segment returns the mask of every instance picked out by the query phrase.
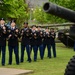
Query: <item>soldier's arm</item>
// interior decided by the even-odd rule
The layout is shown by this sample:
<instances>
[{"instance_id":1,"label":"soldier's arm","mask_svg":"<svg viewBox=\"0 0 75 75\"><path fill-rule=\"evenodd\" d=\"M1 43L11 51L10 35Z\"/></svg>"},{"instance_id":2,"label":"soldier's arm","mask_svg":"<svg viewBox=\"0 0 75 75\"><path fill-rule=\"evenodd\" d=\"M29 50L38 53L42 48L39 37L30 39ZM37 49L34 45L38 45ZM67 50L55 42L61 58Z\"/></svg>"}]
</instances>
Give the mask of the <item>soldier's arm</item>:
<instances>
[{"instance_id":1,"label":"soldier's arm","mask_svg":"<svg viewBox=\"0 0 75 75\"><path fill-rule=\"evenodd\" d=\"M3 33L6 34L6 27L4 25L3 29Z\"/></svg>"},{"instance_id":2,"label":"soldier's arm","mask_svg":"<svg viewBox=\"0 0 75 75\"><path fill-rule=\"evenodd\" d=\"M20 38L20 31L21 30L17 29L15 31L15 37Z\"/></svg>"},{"instance_id":3,"label":"soldier's arm","mask_svg":"<svg viewBox=\"0 0 75 75\"><path fill-rule=\"evenodd\" d=\"M55 35L55 31L54 34L51 35L51 37L55 39L56 33Z\"/></svg>"}]
</instances>

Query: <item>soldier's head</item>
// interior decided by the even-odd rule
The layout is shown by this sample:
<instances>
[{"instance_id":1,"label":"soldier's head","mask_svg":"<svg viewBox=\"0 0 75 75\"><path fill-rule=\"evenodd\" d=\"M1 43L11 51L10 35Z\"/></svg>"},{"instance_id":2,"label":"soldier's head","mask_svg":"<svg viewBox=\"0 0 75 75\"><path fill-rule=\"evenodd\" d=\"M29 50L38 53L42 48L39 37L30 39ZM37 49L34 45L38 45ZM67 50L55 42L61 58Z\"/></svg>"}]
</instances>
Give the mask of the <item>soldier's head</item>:
<instances>
[{"instance_id":1,"label":"soldier's head","mask_svg":"<svg viewBox=\"0 0 75 75\"><path fill-rule=\"evenodd\" d=\"M24 26L25 28L28 27L28 22L24 22Z\"/></svg>"},{"instance_id":2,"label":"soldier's head","mask_svg":"<svg viewBox=\"0 0 75 75\"><path fill-rule=\"evenodd\" d=\"M11 27L15 27L16 26L16 22L17 21L13 20L11 22Z\"/></svg>"},{"instance_id":3,"label":"soldier's head","mask_svg":"<svg viewBox=\"0 0 75 75\"><path fill-rule=\"evenodd\" d=\"M49 28L47 26L45 30L47 32L49 32Z\"/></svg>"},{"instance_id":4,"label":"soldier's head","mask_svg":"<svg viewBox=\"0 0 75 75\"><path fill-rule=\"evenodd\" d=\"M0 22L1 25L5 24L5 22L4 18L2 18L1 17Z\"/></svg>"},{"instance_id":5,"label":"soldier's head","mask_svg":"<svg viewBox=\"0 0 75 75\"><path fill-rule=\"evenodd\" d=\"M54 32L54 28L52 28L51 27L50 32Z\"/></svg>"},{"instance_id":6,"label":"soldier's head","mask_svg":"<svg viewBox=\"0 0 75 75\"><path fill-rule=\"evenodd\" d=\"M32 30L36 30L36 25L33 25L32 28Z\"/></svg>"},{"instance_id":7,"label":"soldier's head","mask_svg":"<svg viewBox=\"0 0 75 75\"><path fill-rule=\"evenodd\" d=\"M39 26L37 28L39 32L41 30L41 26Z\"/></svg>"}]
</instances>

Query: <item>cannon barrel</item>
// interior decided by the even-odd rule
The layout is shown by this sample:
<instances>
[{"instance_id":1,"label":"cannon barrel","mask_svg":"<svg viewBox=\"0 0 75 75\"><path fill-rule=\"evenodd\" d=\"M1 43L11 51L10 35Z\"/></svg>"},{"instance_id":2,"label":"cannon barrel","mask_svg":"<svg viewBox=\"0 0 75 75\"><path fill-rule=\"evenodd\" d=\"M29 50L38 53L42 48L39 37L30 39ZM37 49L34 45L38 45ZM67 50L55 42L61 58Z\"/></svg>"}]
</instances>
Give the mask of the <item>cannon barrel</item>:
<instances>
[{"instance_id":1,"label":"cannon barrel","mask_svg":"<svg viewBox=\"0 0 75 75\"><path fill-rule=\"evenodd\" d=\"M75 22L75 11L65 8L61 6L59 6L50 2L48 2L44 4L43 9L45 12L59 17L72 22Z\"/></svg>"}]
</instances>

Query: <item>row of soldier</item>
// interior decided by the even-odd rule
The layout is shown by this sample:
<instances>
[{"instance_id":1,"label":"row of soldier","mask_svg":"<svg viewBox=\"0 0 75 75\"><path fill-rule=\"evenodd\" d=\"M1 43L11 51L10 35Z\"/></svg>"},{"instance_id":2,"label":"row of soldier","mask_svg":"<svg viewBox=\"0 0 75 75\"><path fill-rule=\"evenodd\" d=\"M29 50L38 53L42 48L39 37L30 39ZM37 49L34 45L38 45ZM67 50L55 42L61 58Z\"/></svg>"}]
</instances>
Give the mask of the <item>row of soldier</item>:
<instances>
[{"instance_id":1,"label":"row of soldier","mask_svg":"<svg viewBox=\"0 0 75 75\"><path fill-rule=\"evenodd\" d=\"M51 58L52 57L51 52L51 46L52 48L54 57L56 57L56 53L55 42L55 37L56 35L53 28L50 29L50 32L48 28L47 28L44 30L43 31L39 25L36 29L36 26L34 25L30 28L28 27L28 23L26 22L24 22L24 29L23 27L20 31L16 26L16 24L14 20L11 21L10 27L6 26L5 23L4 19L2 17L0 20L0 52L2 52L2 63L3 67L5 65L5 61L6 47L6 39L8 40L8 44L9 58L8 64L11 65L12 63L12 53L14 49L15 59L16 59L16 63L18 66L21 61L21 63L24 62L24 52L26 49L27 55L27 61L30 62L32 61L31 57L31 53L33 49L34 57L34 61L37 61L38 48L40 52L40 59L43 60L46 46L47 46L48 53L47 57L48 55L48 58ZM19 45L18 38L22 39L21 40L21 56L19 59Z\"/></svg>"}]
</instances>

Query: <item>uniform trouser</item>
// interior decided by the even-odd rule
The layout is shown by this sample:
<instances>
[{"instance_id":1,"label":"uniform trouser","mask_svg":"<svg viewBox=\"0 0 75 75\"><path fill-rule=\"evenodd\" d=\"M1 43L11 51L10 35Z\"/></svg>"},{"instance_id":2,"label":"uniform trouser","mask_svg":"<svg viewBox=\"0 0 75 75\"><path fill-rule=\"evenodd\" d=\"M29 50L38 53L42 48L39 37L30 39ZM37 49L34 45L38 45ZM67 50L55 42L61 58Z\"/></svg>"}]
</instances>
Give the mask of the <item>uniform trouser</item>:
<instances>
[{"instance_id":1,"label":"uniform trouser","mask_svg":"<svg viewBox=\"0 0 75 75\"><path fill-rule=\"evenodd\" d=\"M38 47L37 45L33 45L32 48L33 48L34 56L34 61L38 60L37 59L37 55Z\"/></svg>"},{"instance_id":2,"label":"uniform trouser","mask_svg":"<svg viewBox=\"0 0 75 75\"><path fill-rule=\"evenodd\" d=\"M2 65L5 65L5 58L6 50L6 46L0 46L0 52L2 52Z\"/></svg>"},{"instance_id":3,"label":"uniform trouser","mask_svg":"<svg viewBox=\"0 0 75 75\"><path fill-rule=\"evenodd\" d=\"M21 62L25 61L24 60L24 56L25 46L26 48L26 50L28 58L28 59L26 60L31 61L30 54L30 49L29 45L27 45L23 46L25 45L21 45Z\"/></svg>"},{"instance_id":4,"label":"uniform trouser","mask_svg":"<svg viewBox=\"0 0 75 75\"><path fill-rule=\"evenodd\" d=\"M16 64L19 64L19 53L18 46L8 46L9 48L9 64L12 64L12 54L14 48L14 50L16 60Z\"/></svg>"},{"instance_id":5,"label":"uniform trouser","mask_svg":"<svg viewBox=\"0 0 75 75\"><path fill-rule=\"evenodd\" d=\"M44 58L45 49L47 45L48 54L48 57L51 58L51 55L50 44L43 44L43 56Z\"/></svg>"},{"instance_id":6,"label":"uniform trouser","mask_svg":"<svg viewBox=\"0 0 75 75\"><path fill-rule=\"evenodd\" d=\"M29 45L30 49L30 56L32 52L32 45Z\"/></svg>"},{"instance_id":7,"label":"uniform trouser","mask_svg":"<svg viewBox=\"0 0 75 75\"><path fill-rule=\"evenodd\" d=\"M43 59L43 44L42 44L38 46L40 53L40 58Z\"/></svg>"},{"instance_id":8,"label":"uniform trouser","mask_svg":"<svg viewBox=\"0 0 75 75\"><path fill-rule=\"evenodd\" d=\"M51 43L50 51L52 46L53 56L56 57L56 47L54 42L52 45Z\"/></svg>"}]
</instances>

